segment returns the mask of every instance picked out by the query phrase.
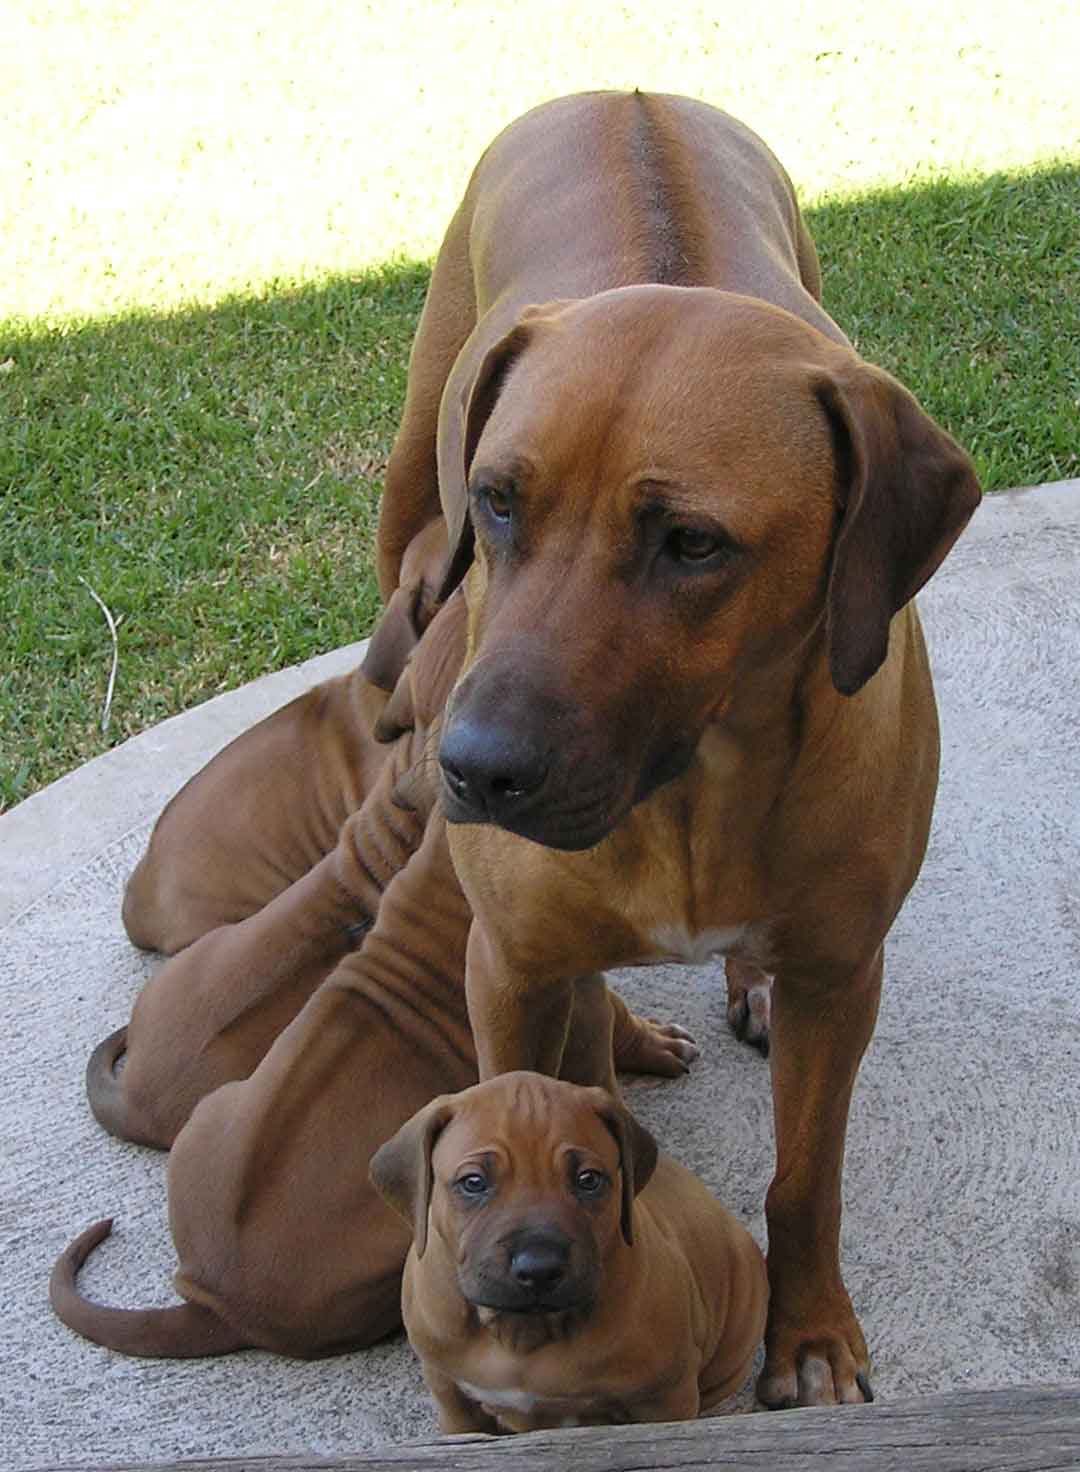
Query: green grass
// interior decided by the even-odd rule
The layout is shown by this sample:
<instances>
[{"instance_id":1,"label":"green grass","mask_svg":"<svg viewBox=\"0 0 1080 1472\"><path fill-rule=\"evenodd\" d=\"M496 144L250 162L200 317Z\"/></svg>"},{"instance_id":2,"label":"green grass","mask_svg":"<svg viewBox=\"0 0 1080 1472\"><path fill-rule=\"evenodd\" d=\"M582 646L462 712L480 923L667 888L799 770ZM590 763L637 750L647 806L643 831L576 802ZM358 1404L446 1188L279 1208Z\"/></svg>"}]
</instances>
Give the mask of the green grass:
<instances>
[{"instance_id":1,"label":"green grass","mask_svg":"<svg viewBox=\"0 0 1080 1472\"><path fill-rule=\"evenodd\" d=\"M0 205L8 222L0 247L0 809L158 719L245 680L365 634L377 609L369 554L381 477L401 405L408 349L432 254L475 158L499 127L542 98L589 86L646 86L700 95L737 113L769 139L800 187L823 260L827 305L868 357L889 367L972 449L989 488L1079 474L1075 425L1080 417L1080 94L1071 75L1080 46L1080 9L1070 0L1032 0L1018 16L1009 0L971 7L905 0L883 10L864 0L772 0L752 12L694 3L669 12L641 1L583 7L574 0L525 0L506 12L478 0L403 0L400 5L241 0L227 9L154 0L12 0L0 64ZM99 730L113 647L92 587L119 621L119 671L107 731Z\"/></svg>"},{"instance_id":2,"label":"green grass","mask_svg":"<svg viewBox=\"0 0 1080 1472\"><path fill-rule=\"evenodd\" d=\"M408 344L427 282L427 268L407 266L182 313L15 334L7 339L10 368L0 379L0 410L10 427L0 444L0 690L0 799L7 804L115 742L209 695L365 633L379 605L370 570L377 491L403 393ZM107 734L98 729L112 657L108 628L83 579L99 594L119 624L119 671Z\"/></svg>"}]
</instances>

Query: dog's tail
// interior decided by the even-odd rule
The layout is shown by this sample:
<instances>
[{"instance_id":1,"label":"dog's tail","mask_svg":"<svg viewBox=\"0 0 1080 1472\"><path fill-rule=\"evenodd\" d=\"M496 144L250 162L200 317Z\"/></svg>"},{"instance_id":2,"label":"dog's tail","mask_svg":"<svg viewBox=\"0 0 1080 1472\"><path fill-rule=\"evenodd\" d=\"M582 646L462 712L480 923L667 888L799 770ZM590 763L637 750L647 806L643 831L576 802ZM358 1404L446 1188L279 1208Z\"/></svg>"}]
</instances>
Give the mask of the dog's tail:
<instances>
[{"instance_id":1,"label":"dog's tail","mask_svg":"<svg viewBox=\"0 0 1080 1472\"><path fill-rule=\"evenodd\" d=\"M88 1100L92 1113L105 1130L115 1137L139 1144L167 1150L172 1146L174 1136L155 1129L153 1123L139 1118L139 1111L133 1108L122 1078L116 1071L116 1065L127 1050L127 1028L123 1027L113 1032L97 1045L91 1054L86 1067L85 1083Z\"/></svg>"},{"instance_id":2,"label":"dog's tail","mask_svg":"<svg viewBox=\"0 0 1080 1472\"><path fill-rule=\"evenodd\" d=\"M121 1027L108 1036L94 1048L87 1063L85 1079L87 1096L92 1113L107 1132L120 1138L127 1138L127 1114L122 1083L115 1071L116 1064L127 1049L127 1027Z\"/></svg>"},{"instance_id":3,"label":"dog's tail","mask_svg":"<svg viewBox=\"0 0 1080 1472\"><path fill-rule=\"evenodd\" d=\"M131 1356L173 1358L192 1358L219 1355L250 1347L250 1343L208 1308L189 1302L165 1308L127 1309L100 1305L81 1296L76 1285L77 1274L87 1257L111 1233L111 1218L92 1225L67 1247L54 1264L49 1289L51 1307L64 1324L91 1341Z\"/></svg>"}]
</instances>

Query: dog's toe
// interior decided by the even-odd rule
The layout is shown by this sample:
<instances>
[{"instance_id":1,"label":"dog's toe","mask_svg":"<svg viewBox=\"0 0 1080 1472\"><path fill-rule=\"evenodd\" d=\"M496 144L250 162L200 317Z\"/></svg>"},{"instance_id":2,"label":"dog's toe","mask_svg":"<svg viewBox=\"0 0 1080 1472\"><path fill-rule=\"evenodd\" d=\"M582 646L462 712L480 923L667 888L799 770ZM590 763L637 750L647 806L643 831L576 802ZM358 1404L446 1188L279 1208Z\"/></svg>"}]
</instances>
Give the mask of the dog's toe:
<instances>
[{"instance_id":1,"label":"dog's toe","mask_svg":"<svg viewBox=\"0 0 1080 1472\"><path fill-rule=\"evenodd\" d=\"M771 982L765 978L729 996L727 1011L728 1022L737 1039L756 1049L765 1057L769 1057L769 1036L771 1012Z\"/></svg>"},{"instance_id":2,"label":"dog's toe","mask_svg":"<svg viewBox=\"0 0 1080 1472\"><path fill-rule=\"evenodd\" d=\"M630 1035L620 1043L616 1039L615 1060L617 1069L621 1071L675 1077L686 1074L699 1055L699 1050L691 1034L677 1024L659 1022L653 1019L636 1017Z\"/></svg>"}]
</instances>

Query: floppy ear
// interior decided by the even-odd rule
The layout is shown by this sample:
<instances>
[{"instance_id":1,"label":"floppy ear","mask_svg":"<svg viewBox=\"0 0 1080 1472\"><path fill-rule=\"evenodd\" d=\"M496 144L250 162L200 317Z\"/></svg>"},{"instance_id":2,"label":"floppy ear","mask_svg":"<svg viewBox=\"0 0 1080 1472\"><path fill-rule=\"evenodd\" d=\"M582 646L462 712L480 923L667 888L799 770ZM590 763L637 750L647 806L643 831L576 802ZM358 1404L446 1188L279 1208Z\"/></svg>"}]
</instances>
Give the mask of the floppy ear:
<instances>
[{"instance_id":1,"label":"floppy ear","mask_svg":"<svg viewBox=\"0 0 1080 1472\"><path fill-rule=\"evenodd\" d=\"M401 1127L398 1132L375 1153L369 1165L370 1178L384 1200L412 1226L416 1256L422 1257L427 1245L428 1216L433 1180L431 1157L437 1137L454 1113L448 1096L441 1096L423 1108Z\"/></svg>"},{"instance_id":2,"label":"floppy ear","mask_svg":"<svg viewBox=\"0 0 1080 1472\"><path fill-rule=\"evenodd\" d=\"M981 494L970 459L954 440L927 416L910 393L884 371L860 362L852 372L821 377L814 387L832 425L842 505L827 594L827 633L830 667L834 685L842 694L853 695L871 678L886 657L891 617L923 586L943 560L979 502Z\"/></svg>"},{"instance_id":3,"label":"floppy ear","mask_svg":"<svg viewBox=\"0 0 1080 1472\"><path fill-rule=\"evenodd\" d=\"M446 561L446 536L441 517L429 523L413 536L406 549L401 562L401 581L389 599L370 638L361 668L364 675L371 683L384 690L393 691L399 683L409 655L434 617L438 607L437 592L439 579Z\"/></svg>"},{"instance_id":4,"label":"floppy ear","mask_svg":"<svg viewBox=\"0 0 1080 1472\"><path fill-rule=\"evenodd\" d=\"M449 536L449 558L438 596L441 602L461 583L473 558L473 531L468 512L467 478L479 439L496 403L507 376L532 339L535 325L557 316L565 307L574 303L570 300L557 300L541 305L524 306L515 325L482 355L477 372L466 385L457 403L442 403L439 438L439 474L440 496Z\"/></svg>"},{"instance_id":5,"label":"floppy ear","mask_svg":"<svg viewBox=\"0 0 1080 1472\"><path fill-rule=\"evenodd\" d=\"M622 1184L620 1223L622 1235L629 1246L633 1241L632 1218L633 1199L645 1186L655 1170L659 1149L654 1138L621 1103L609 1098L598 1109L599 1116L617 1142L619 1149Z\"/></svg>"},{"instance_id":6,"label":"floppy ear","mask_svg":"<svg viewBox=\"0 0 1080 1472\"><path fill-rule=\"evenodd\" d=\"M423 580L398 587L391 596L372 633L360 668L366 679L381 689L392 691L400 681L409 655L421 636L427 611L426 589Z\"/></svg>"}]
</instances>

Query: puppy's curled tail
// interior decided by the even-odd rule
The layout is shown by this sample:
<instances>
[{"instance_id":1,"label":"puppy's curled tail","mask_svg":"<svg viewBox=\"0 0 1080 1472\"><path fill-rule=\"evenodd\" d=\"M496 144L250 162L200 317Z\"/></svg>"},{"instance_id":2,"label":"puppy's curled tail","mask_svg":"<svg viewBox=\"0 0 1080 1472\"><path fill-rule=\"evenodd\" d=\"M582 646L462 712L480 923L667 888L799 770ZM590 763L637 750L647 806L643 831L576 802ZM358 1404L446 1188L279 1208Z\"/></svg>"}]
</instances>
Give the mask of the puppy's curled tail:
<instances>
[{"instance_id":1,"label":"puppy's curled tail","mask_svg":"<svg viewBox=\"0 0 1080 1472\"><path fill-rule=\"evenodd\" d=\"M165 1308L128 1309L99 1305L81 1296L76 1285L77 1273L91 1252L111 1233L112 1219L103 1220L88 1228L64 1250L55 1263L50 1280L49 1294L53 1310L65 1325L95 1343L135 1357L192 1358L219 1355L250 1347L249 1343L208 1308L188 1302Z\"/></svg>"}]
</instances>

